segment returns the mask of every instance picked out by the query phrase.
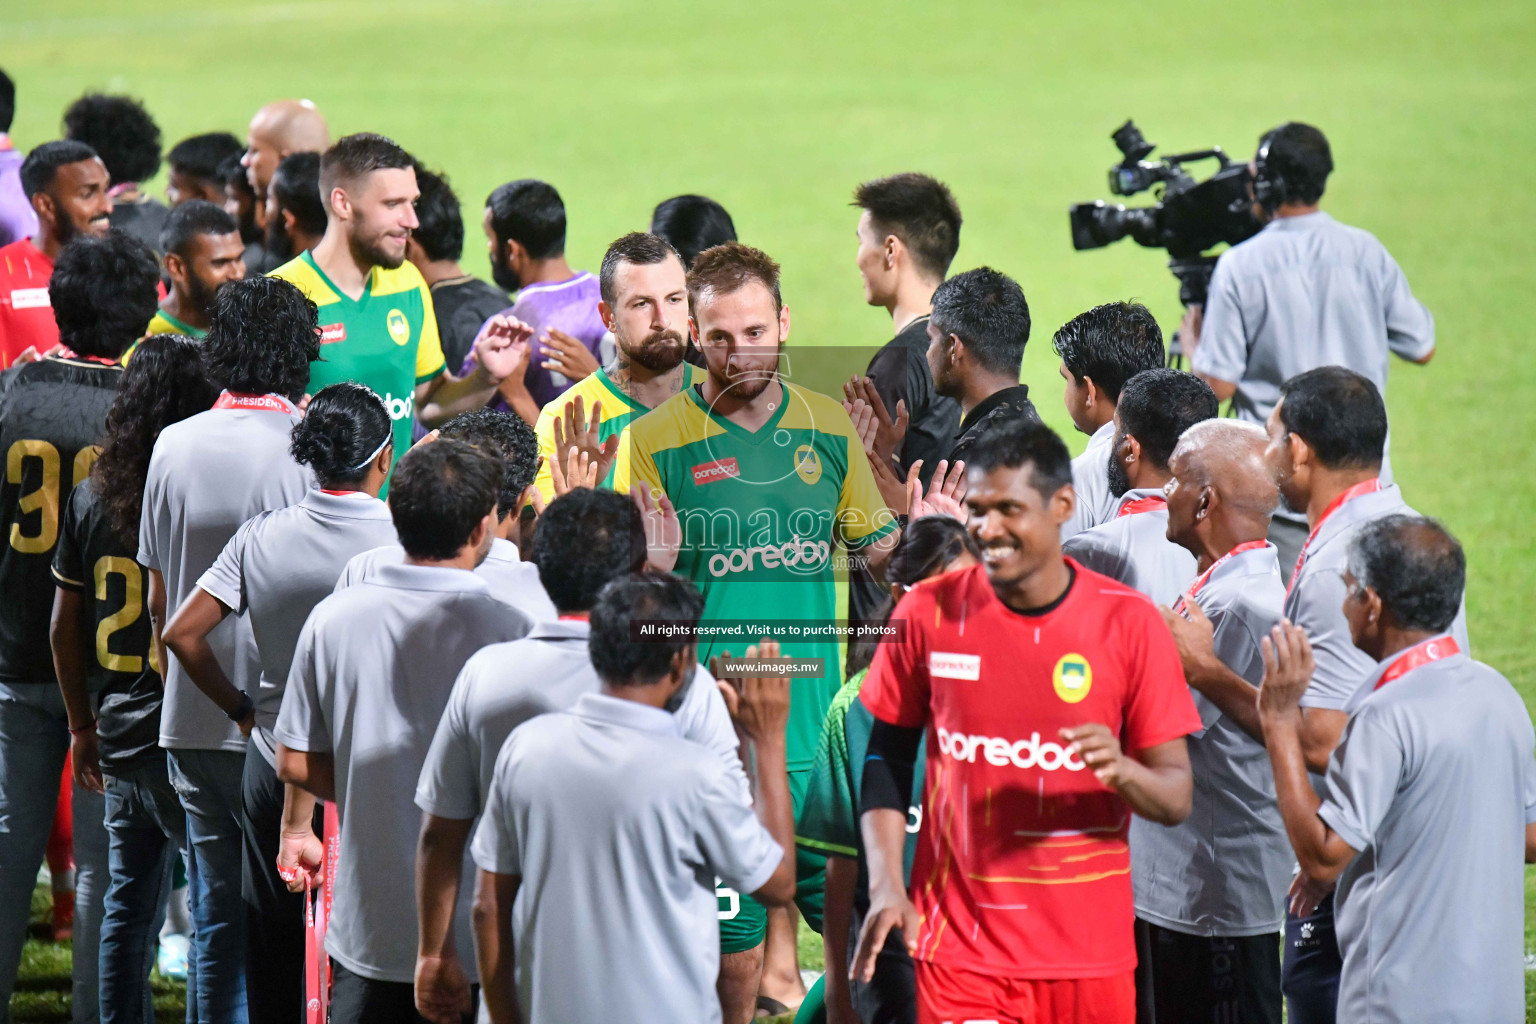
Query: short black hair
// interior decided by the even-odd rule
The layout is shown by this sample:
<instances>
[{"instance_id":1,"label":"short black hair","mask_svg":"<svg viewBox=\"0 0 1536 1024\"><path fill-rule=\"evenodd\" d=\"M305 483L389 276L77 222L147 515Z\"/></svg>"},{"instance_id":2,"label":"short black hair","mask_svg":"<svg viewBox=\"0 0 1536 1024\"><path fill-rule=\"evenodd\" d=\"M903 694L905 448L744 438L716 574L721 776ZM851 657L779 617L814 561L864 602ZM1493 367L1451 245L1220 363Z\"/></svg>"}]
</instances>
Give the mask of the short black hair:
<instances>
[{"instance_id":1,"label":"short black hair","mask_svg":"<svg viewBox=\"0 0 1536 1024\"><path fill-rule=\"evenodd\" d=\"M1344 367L1334 365L1315 368L1292 377L1281 385L1279 419L1286 432L1299 436L1312 448L1321 464L1327 469L1367 469L1379 467L1383 460L1388 428L1386 408L1379 390L1369 379Z\"/></svg>"},{"instance_id":2,"label":"short black hair","mask_svg":"<svg viewBox=\"0 0 1536 1024\"><path fill-rule=\"evenodd\" d=\"M1070 453L1064 441L1050 428L1037 419L1002 419L984 431L970 451L966 461L968 469L990 472L1000 468L1017 468L1027 465L1031 467L1031 484L1042 497L1048 498L1073 481Z\"/></svg>"},{"instance_id":3,"label":"short black hair","mask_svg":"<svg viewBox=\"0 0 1536 1024\"><path fill-rule=\"evenodd\" d=\"M1268 141L1268 150L1261 171L1268 179L1282 183L1279 198L1281 202L1292 202L1310 205L1317 202L1324 193L1327 179L1334 167L1328 142L1320 129L1304 123L1288 122L1268 132L1260 141L1261 148Z\"/></svg>"},{"instance_id":4,"label":"short black hair","mask_svg":"<svg viewBox=\"0 0 1536 1024\"><path fill-rule=\"evenodd\" d=\"M1139 372L1164 366L1165 352L1161 330L1155 318L1144 305L1134 302L1112 302L1099 305L1073 318L1059 328L1053 339L1053 348L1079 386L1088 377L1113 402L1118 402L1124 383Z\"/></svg>"},{"instance_id":5,"label":"short black hair","mask_svg":"<svg viewBox=\"0 0 1536 1024\"><path fill-rule=\"evenodd\" d=\"M233 186L245 195L254 199L254 191L249 182L246 169L241 162L244 150L239 154L233 154L220 162L218 169L218 175L222 180L226 188Z\"/></svg>"},{"instance_id":6,"label":"short black hair","mask_svg":"<svg viewBox=\"0 0 1536 1024\"><path fill-rule=\"evenodd\" d=\"M214 235L237 234L239 229L237 221L220 206L204 200L190 200L171 209L162 228L159 240L161 251L185 257L187 247L198 235Z\"/></svg>"},{"instance_id":7,"label":"short black hair","mask_svg":"<svg viewBox=\"0 0 1536 1024\"><path fill-rule=\"evenodd\" d=\"M370 388L355 382L340 382L323 388L314 394L306 409L304 418L294 427L291 436L290 453L298 464L311 466L322 485L357 483L365 477L375 458L392 438L393 426L382 399Z\"/></svg>"},{"instance_id":8,"label":"short black hair","mask_svg":"<svg viewBox=\"0 0 1536 1024\"><path fill-rule=\"evenodd\" d=\"M497 507L499 520L517 511L518 500L534 479L539 465L539 444L534 430L521 417L509 412L487 408L460 414L441 427L441 436L464 441L500 460L504 471Z\"/></svg>"},{"instance_id":9,"label":"short black hair","mask_svg":"<svg viewBox=\"0 0 1536 1024\"><path fill-rule=\"evenodd\" d=\"M80 354L115 359L144 333L157 308L160 267L154 253L145 243L121 231L111 231L103 238L79 235L64 246L55 262L48 287L61 343Z\"/></svg>"},{"instance_id":10,"label":"short black hair","mask_svg":"<svg viewBox=\"0 0 1536 1024\"><path fill-rule=\"evenodd\" d=\"M855 192L852 205L862 208L870 213L872 222L883 235L896 235L912 253L917 266L930 276L942 280L958 249L962 218L958 204L948 186L934 178L920 173L902 173L860 184Z\"/></svg>"},{"instance_id":11,"label":"short black hair","mask_svg":"<svg viewBox=\"0 0 1536 1024\"><path fill-rule=\"evenodd\" d=\"M601 263L599 278L601 299L611 307L616 303L615 280L620 264L651 265L662 263L669 257L682 258L672 246L658 234L643 232L630 232L615 240L607 249Z\"/></svg>"},{"instance_id":12,"label":"short black hair","mask_svg":"<svg viewBox=\"0 0 1536 1024\"><path fill-rule=\"evenodd\" d=\"M526 251L529 257L536 260L561 256L564 252L567 226L565 209L560 195L552 185L536 179L521 179L499 186L489 194L485 203L491 212L490 224L500 249L504 247L507 240L516 240Z\"/></svg>"},{"instance_id":13,"label":"short black hair","mask_svg":"<svg viewBox=\"0 0 1536 1024\"><path fill-rule=\"evenodd\" d=\"M1397 627L1410 631L1444 632L1451 627L1461 606L1465 587L1466 559L1461 545L1440 522L1432 518L1400 513L1369 521L1357 530L1348 547L1347 566L1360 585L1375 590Z\"/></svg>"},{"instance_id":14,"label":"short black hair","mask_svg":"<svg viewBox=\"0 0 1536 1024\"><path fill-rule=\"evenodd\" d=\"M87 93L66 108L63 119L64 137L89 144L102 159L114 183L143 182L153 177L161 165L161 131L141 102L129 97Z\"/></svg>"},{"instance_id":15,"label":"short black hair","mask_svg":"<svg viewBox=\"0 0 1536 1024\"><path fill-rule=\"evenodd\" d=\"M460 204L447 178L419 166L416 170L420 195L415 208L420 225L411 233L430 261L457 260L462 256L465 233Z\"/></svg>"},{"instance_id":16,"label":"short black hair","mask_svg":"<svg viewBox=\"0 0 1536 1024\"><path fill-rule=\"evenodd\" d=\"M1164 367L1158 367L1135 374L1123 385L1117 405L1121 433L1136 438L1142 454L1157 470L1165 470L1181 435L1196 423L1216 417L1220 404L1209 384L1191 373Z\"/></svg>"},{"instance_id":17,"label":"short black hair","mask_svg":"<svg viewBox=\"0 0 1536 1024\"><path fill-rule=\"evenodd\" d=\"M41 144L33 148L26 157L19 172L23 190L28 199L51 186L59 169L68 165L99 158L97 152L85 143L72 140L57 140Z\"/></svg>"},{"instance_id":18,"label":"short black hair","mask_svg":"<svg viewBox=\"0 0 1536 1024\"><path fill-rule=\"evenodd\" d=\"M0 68L0 133L8 133L13 123L15 110L15 86L13 80Z\"/></svg>"},{"instance_id":19,"label":"short black hair","mask_svg":"<svg viewBox=\"0 0 1536 1024\"><path fill-rule=\"evenodd\" d=\"M323 201L329 209L329 197L333 189L339 186L345 187L366 174L385 169L414 169L416 162L410 154L392 140L380 134L368 132L361 132L342 137L321 155L319 169L319 186Z\"/></svg>"},{"instance_id":20,"label":"short black hair","mask_svg":"<svg viewBox=\"0 0 1536 1024\"><path fill-rule=\"evenodd\" d=\"M469 541L476 527L495 509L503 475L501 460L466 442L449 438L413 448L399 460L390 485L388 501L399 540L408 557L429 560L452 559Z\"/></svg>"},{"instance_id":21,"label":"short black hair","mask_svg":"<svg viewBox=\"0 0 1536 1024\"><path fill-rule=\"evenodd\" d=\"M202 348L208 375L221 387L236 393L257 394L276 393L296 402L302 398L309 382L310 364L320 356L318 315L316 305L295 286L279 277L259 276L227 283L216 289L210 327Z\"/></svg>"},{"instance_id":22,"label":"short black hair","mask_svg":"<svg viewBox=\"0 0 1536 1024\"><path fill-rule=\"evenodd\" d=\"M930 323L945 336L956 334L982 366L990 371L1018 377L1031 326L1029 308L1022 287L1010 277L989 267L980 267L957 275L940 284L934 294Z\"/></svg>"},{"instance_id":23,"label":"short black hair","mask_svg":"<svg viewBox=\"0 0 1536 1024\"><path fill-rule=\"evenodd\" d=\"M721 204L708 197L695 194L683 194L666 199L656 206L651 219L650 232L662 238L677 251L686 269L691 269L699 254L712 247L737 240L738 236L731 216Z\"/></svg>"},{"instance_id":24,"label":"short black hair","mask_svg":"<svg viewBox=\"0 0 1536 1024\"><path fill-rule=\"evenodd\" d=\"M588 647L594 669L603 682L611 686L644 685L657 682L671 671L673 662L679 653L696 649L696 639L691 635L703 610L703 598L691 583L671 573L631 573L608 583L599 594L590 614L591 628ZM642 641L632 639L631 623L637 621L678 623L681 635Z\"/></svg>"},{"instance_id":25,"label":"short black hair","mask_svg":"<svg viewBox=\"0 0 1536 1024\"><path fill-rule=\"evenodd\" d=\"M643 518L632 500L611 490L575 488L551 502L540 517L529 557L537 565L543 586L557 609L562 613L590 611L604 585L620 576L641 570L647 558Z\"/></svg>"},{"instance_id":26,"label":"short black hair","mask_svg":"<svg viewBox=\"0 0 1536 1024\"><path fill-rule=\"evenodd\" d=\"M221 172L221 165L232 156L238 160L244 151L244 147L236 136L227 132L210 132L189 137L177 143L166 155L166 162L174 169L193 178L223 184L224 178Z\"/></svg>"},{"instance_id":27,"label":"short black hair","mask_svg":"<svg viewBox=\"0 0 1536 1024\"><path fill-rule=\"evenodd\" d=\"M312 235L321 235L326 231L327 221L326 210L320 187L321 156L313 152L297 152L284 157L274 171L269 187L277 199L280 208L293 213L298 228Z\"/></svg>"}]
</instances>

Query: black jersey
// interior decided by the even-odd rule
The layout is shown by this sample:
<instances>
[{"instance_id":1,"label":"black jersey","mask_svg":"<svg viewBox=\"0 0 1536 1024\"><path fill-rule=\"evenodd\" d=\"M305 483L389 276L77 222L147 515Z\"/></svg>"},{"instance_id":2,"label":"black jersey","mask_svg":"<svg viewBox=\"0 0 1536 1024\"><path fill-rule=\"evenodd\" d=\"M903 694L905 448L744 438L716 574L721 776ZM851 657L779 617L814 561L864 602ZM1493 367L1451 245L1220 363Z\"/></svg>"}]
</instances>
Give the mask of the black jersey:
<instances>
[{"instance_id":1,"label":"black jersey","mask_svg":"<svg viewBox=\"0 0 1536 1024\"><path fill-rule=\"evenodd\" d=\"M82 359L50 358L13 367L0 374L0 449L5 455L5 476L0 485L0 655L0 681L8 683L51 683L55 679L48 636L55 587L50 567L59 533L62 505L76 483L88 477L123 370L121 366Z\"/></svg>"},{"instance_id":2,"label":"black jersey","mask_svg":"<svg viewBox=\"0 0 1536 1024\"><path fill-rule=\"evenodd\" d=\"M96 707L101 764L105 771L121 770L143 761L163 757L158 745L163 686L154 656L148 604L147 572L135 561L135 551L111 525L90 477L74 487L66 501L51 569L56 586L83 594L93 649L86 661L86 681Z\"/></svg>"}]
</instances>

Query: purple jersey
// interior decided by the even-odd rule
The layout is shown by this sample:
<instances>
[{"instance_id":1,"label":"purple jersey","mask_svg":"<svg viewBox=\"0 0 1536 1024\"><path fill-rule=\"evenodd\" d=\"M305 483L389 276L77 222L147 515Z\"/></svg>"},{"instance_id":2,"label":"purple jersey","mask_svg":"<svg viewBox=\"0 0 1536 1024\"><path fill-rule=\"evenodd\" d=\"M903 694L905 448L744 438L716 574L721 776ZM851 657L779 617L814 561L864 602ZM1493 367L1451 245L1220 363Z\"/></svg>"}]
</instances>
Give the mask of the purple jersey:
<instances>
[{"instance_id":1,"label":"purple jersey","mask_svg":"<svg viewBox=\"0 0 1536 1024\"><path fill-rule=\"evenodd\" d=\"M37 234L39 225L35 213L21 186L19 171L25 155L14 149L9 139L4 133L0 133L0 246Z\"/></svg>"},{"instance_id":2,"label":"purple jersey","mask_svg":"<svg viewBox=\"0 0 1536 1024\"><path fill-rule=\"evenodd\" d=\"M599 348L607 332L598 313L599 281L589 272L580 272L565 281L530 285L518 291L513 306L501 312L533 326L535 347L525 377L526 386L535 404L541 408L565 391L573 383L558 372L546 369L541 364L544 360L540 346L549 328L553 327L581 341L601 364L608 354ZM510 411L505 399L498 393L489 407ZM461 377L475 366L474 356L472 350L460 370Z\"/></svg>"}]
</instances>

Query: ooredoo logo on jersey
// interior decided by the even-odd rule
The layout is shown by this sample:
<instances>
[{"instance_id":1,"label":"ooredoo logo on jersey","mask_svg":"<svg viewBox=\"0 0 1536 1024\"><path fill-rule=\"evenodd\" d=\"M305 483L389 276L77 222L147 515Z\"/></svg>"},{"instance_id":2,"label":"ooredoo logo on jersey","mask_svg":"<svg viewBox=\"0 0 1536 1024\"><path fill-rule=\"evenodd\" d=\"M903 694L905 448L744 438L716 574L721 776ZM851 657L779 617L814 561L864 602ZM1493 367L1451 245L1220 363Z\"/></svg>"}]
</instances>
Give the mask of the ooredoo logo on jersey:
<instances>
[{"instance_id":1,"label":"ooredoo logo on jersey","mask_svg":"<svg viewBox=\"0 0 1536 1024\"><path fill-rule=\"evenodd\" d=\"M1012 766L1022 769L1038 768L1045 771L1055 771L1062 768L1072 771L1083 771L1087 766L1073 751L1053 741L1042 741L1038 731L1032 732L1028 739L1013 741L1001 738L952 732L941 727L938 731L939 748L944 755L956 761L975 764L979 758L992 765L1000 767Z\"/></svg>"}]
</instances>

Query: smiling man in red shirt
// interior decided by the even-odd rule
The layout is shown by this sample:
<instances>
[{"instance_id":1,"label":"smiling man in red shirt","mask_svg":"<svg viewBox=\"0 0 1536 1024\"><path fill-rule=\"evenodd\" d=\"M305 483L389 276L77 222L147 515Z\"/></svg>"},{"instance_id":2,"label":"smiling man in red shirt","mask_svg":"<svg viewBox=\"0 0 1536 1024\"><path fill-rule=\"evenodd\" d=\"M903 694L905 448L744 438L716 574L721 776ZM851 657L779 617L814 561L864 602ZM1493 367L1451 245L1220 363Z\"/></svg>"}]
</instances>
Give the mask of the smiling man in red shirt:
<instances>
[{"instance_id":1,"label":"smiling man in red shirt","mask_svg":"<svg viewBox=\"0 0 1536 1024\"><path fill-rule=\"evenodd\" d=\"M1148 598L1061 555L1059 530L1074 508L1069 454L1061 439L1039 422L1018 422L990 430L974 448L969 461L968 527L984 552L984 566L936 577L913 588L892 616L901 633L877 653L861 698L876 718L864 777L862 829L869 854L872 904L860 940L855 972L866 979L891 927L900 928L917 965L918 1020L1130 1024L1135 1018L1133 913L1127 833L1131 813L1172 825L1188 815L1193 787L1184 736L1201 727L1171 637ZM902 883L902 850L913 757L925 729L928 750L921 833L909 897Z\"/></svg>"}]
</instances>

